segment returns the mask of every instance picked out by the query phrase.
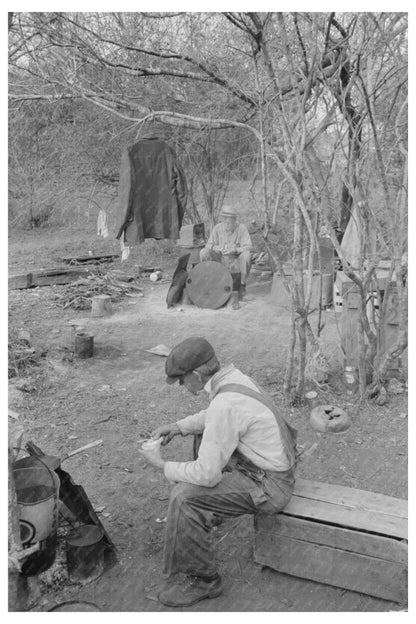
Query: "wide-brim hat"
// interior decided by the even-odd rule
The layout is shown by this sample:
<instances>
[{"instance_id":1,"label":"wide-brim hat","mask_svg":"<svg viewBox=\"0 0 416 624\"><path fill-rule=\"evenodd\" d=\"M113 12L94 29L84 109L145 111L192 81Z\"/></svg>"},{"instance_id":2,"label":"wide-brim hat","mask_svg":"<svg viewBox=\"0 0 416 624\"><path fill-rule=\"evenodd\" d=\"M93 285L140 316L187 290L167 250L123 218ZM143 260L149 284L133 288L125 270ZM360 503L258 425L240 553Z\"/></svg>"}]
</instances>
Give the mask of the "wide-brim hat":
<instances>
[{"instance_id":1,"label":"wide-brim hat","mask_svg":"<svg viewBox=\"0 0 416 624\"><path fill-rule=\"evenodd\" d=\"M220 215L223 217L230 217L237 218L238 214L236 209L232 206L228 205L224 205L222 209L221 210Z\"/></svg>"},{"instance_id":2,"label":"wide-brim hat","mask_svg":"<svg viewBox=\"0 0 416 624\"><path fill-rule=\"evenodd\" d=\"M190 337L175 346L169 354L165 363L165 371L167 376L166 381L169 384L173 384L186 374L191 372L209 361L215 356L215 352L212 346L205 338L199 337Z\"/></svg>"}]
</instances>

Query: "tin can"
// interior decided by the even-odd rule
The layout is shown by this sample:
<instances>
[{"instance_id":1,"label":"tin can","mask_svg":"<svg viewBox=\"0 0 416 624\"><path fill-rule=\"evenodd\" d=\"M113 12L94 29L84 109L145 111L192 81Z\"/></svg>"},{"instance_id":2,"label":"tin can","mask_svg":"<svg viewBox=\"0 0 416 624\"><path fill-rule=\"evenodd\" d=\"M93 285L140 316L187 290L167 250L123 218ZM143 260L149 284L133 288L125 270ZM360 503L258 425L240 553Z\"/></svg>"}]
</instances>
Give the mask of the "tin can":
<instances>
[{"instance_id":1,"label":"tin can","mask_svg":"<svg viewBox=\"0 0 416 624\"><path fill-rule=\"evenodd\" d=\"M105 546L103 538L104 533L102 529L95 525L83 525L73 530L68 536L66 542L67 567L70 580L74 582L86 583L99 577L104 572L104 554Z\"/></svg>"},{"instance_id":2,"label":"tin can","mask_svg":"<svg viewBox=\"0 0 416 624\"><path fill-rule=\"evenodd\" d=\"M151 281L156 282L156 281L160 281L162 277L162 272L158 270L152 273L151 273L149 277Z\"/></svg>"}]
</instances>

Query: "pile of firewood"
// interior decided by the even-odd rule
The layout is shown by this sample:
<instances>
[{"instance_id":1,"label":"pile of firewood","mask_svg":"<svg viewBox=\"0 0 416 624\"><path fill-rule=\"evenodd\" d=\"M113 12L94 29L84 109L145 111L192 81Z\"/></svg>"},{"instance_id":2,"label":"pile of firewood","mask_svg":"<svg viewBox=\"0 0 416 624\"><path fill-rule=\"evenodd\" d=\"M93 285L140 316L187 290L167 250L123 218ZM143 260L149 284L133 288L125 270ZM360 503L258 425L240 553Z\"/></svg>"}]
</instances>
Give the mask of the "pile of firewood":
<instances>
[{"instance_id":1,"label":"pile of firewood","mask_svg":"<svg viewBox=\"0 0 416 624\"><path fill-rule=\"evenodd\" d=\"M115 270L102 274L95 274L91 275L86 278L81 278L73 282L62 288L55 296L56 302L65 309L70 308L82 310L86 310L91 308L91 302L92 298L98 295L110 295L112 303L118 301L125 296L141 296L142 290L137 284L138 277L132 275L128 275L122 271Z\"/></svg>"}]
</instances>

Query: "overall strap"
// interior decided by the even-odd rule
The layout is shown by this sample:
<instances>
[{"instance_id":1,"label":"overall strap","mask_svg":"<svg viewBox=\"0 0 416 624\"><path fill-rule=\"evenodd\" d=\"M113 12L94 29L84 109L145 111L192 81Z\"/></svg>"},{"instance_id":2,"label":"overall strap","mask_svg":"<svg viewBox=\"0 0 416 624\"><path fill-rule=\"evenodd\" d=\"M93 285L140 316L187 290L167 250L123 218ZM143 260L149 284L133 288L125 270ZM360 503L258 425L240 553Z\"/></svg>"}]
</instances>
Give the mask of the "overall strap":
<instances>
[{"instance_id":1,"label":"overall strap","mask_svg":"<svg viewBox=\"0 0 416 624\"><path fill-rule=\"evenodd\" d=\"M256 384L259 390L258 392L244 385L235 383L230 383L220 387L216 394L219 394L223 392L236 392L250 397L257 400L267 407L274 415L281 434L283 443L292 467L296 464L297 456L296 448L297 432L284 418L280 413L270 396L269 396Z\"/></svg>"}]
</instances>

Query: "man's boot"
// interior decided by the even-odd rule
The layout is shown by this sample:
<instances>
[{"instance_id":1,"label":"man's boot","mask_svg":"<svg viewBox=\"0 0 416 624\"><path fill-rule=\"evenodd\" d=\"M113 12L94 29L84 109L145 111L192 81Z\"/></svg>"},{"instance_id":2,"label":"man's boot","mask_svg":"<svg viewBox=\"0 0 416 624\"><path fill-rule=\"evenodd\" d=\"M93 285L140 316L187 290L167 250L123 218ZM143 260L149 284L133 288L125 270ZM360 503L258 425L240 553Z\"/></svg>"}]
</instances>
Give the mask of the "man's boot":
<instances>
[{"instance_id":1,"label":"man's boot","mask_svg":"<svg viewBox=\"0 0 416 624\"><path fill-rule=\"evenodd\" d=\"M223 587L221 578L218 573L211 581L197 576L188 576L183 583L174 585L167 589L161 591L158 596L159 601L166 606L175 607L185 607L190 606L200 601L205 599L218 597L223 592Z\"/></svg>"},{"instance_id":2,"label":"man's boot","mask_svg":"<svg viewBox=\"0 0 416 624\"><path fill-rule=\"evenodd\" d=\"M239 291L232 291L231 296L229 302L233 310L237 310L240 308L239 301Z\"/></svg>"}]
</instances>

